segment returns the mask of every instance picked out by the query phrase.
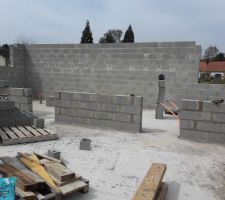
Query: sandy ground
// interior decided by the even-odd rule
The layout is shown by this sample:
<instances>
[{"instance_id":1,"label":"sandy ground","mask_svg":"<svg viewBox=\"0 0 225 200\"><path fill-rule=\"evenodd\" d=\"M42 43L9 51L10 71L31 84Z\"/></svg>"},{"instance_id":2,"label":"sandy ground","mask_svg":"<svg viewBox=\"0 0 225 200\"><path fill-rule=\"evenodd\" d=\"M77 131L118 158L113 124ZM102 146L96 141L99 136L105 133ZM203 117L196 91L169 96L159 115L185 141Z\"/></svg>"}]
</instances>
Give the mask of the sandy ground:
<instances>
[{"instance_id":1,"label":"sandy ground","mask_svg":"<svg viewBox=\"0 0 225 200\"><path fill-rule=\"evenodd\" d=\"M42 153L46 153L48 149L55 148L62 152L62 157L71 169L90 180L90 191L86 194L76 194L67 198L67 200L89 200L93 199L98 200L127 200L131 199L146 173L153 162L163 163L167 164L167 170L163 180L169 184L167 200L225 200L225 146L213 144L207 144L191 142L179 139L179 127L178 120L170 116L163 120L154 120L154 110L145 110L143 114L143 127L144 131L142 134L138 134L88 127L61 125L54 123L54 109L45 107L45 104L40 105L38 102L34 102L34 112L42 117L46 118L46 126L59 134L61 140L21 145L17 145L5 147L0 146L0 156L14 156L18 152L29 152L36 151ZM79 141L84 137L92 140L92 151L79 151Z\"/></svg>"}]
</instances>

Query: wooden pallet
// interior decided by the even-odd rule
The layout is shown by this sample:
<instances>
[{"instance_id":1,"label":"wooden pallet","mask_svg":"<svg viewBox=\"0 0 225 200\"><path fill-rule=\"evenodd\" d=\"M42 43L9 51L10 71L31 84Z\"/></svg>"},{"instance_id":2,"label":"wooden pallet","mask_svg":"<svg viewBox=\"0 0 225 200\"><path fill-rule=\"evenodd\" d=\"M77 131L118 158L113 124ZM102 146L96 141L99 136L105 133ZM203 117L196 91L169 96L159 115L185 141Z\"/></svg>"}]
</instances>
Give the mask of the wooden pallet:
<instances>
[{"instance_id":1,"label":"wooden pallet","mask_svg":"<svg viewBox=\"0 0 225 200\"><path fill-rule=\"evenodd\" d=\"M45 129L37 129L32 126L16 126L14 127L1 127L0 130L0 137L2 141L2 145L8 145L19 144L35 142L43 141L54 140L58 139L58 135L49 131Z\"/></svg>"}]
</instances>

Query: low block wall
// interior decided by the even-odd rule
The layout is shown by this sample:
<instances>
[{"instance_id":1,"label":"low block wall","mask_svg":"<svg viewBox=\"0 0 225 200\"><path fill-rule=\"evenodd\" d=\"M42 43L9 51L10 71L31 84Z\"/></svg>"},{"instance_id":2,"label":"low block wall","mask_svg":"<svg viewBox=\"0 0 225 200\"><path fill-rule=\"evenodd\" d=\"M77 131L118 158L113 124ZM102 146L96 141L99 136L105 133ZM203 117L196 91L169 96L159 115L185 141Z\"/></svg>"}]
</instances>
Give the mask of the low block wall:
<instances>
[{"instance_id":1,"label":"low block wall","mask_svg":"<svg viewBox=\"0 0 225 200\"><path fill-rule=\"evenodd\" d=\"M6 80L0 80L0 95L6 95L8 93L9 85L8 81Z\"/></svg>"},{"instance_id":2,"label":"low block wall","mask_svg":"<svg viewBox=\"0 0 225 200\"><path fill-rule=\"evenodd\" d=\"M142 124L143 97L138 96L118 95L116 96L100 94L92 93L68 92L56 92L54 97L47 97L47 106L55 106L55 121L60 123L73 124L83 124L93 126L123 130L134 132L141 132Z\"/></svg>"},{"instance_id":3,"label":"low block wall","mask_svg":"<svg viewBox=\"0 0 225 200\"><path fill-rule=\"evenodd\" d=\"M180 118L180 137L197 141L204 142L212 142L221 143L225 144L225 102L217 104L210 101L188 100L181 100L181 109L179 114Z\"/></svg>"},{"instance_id":4,"label":"low block wall","mask_svg":"<svg viewBox=\"0 0 225 200\"><path fill-rule=\"evenodd\" d=\"M28 111L32 112L32 90L29 88L10 88L9 91L9 98L15 102L15 107L22 111Z\"/></svg>"}]
</instances>

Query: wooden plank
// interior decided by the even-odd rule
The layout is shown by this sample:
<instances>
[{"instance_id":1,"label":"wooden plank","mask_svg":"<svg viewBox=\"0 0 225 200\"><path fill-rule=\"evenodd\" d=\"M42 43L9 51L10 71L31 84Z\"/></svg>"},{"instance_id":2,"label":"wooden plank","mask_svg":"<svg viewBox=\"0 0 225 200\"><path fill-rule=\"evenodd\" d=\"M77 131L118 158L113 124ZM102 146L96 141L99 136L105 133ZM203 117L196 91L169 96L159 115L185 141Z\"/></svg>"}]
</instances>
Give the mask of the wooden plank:
<instances>
[{"instance_id":1,"label":"wooden plank","mask_svg":"<svg viewBox=\"0 0 225 200\"><path fill-rule=\"evenodd\" d=\"M153 163L151 167L144 178L143 182L142 182L133 198L133 200L155 200L159 187L165 173L166 169L166 165L164 164Z\"/></svg>"},{"instance_id":2,"label":"wooden plank","mask_svg":"<svg viewBox=\"0 0 225 200\"><path fill-rule=\"evenodd\" d=\"M15 167L15 168L19 170L28 176L36 183L37 183L38 186L39 187L37 188L46 186L45 181L35 174L26 168L19 160L20 159L18 159L14 157L0 157L0 160L7 164L8 164Z\"/></svg>"},{"instance_id":3,"label":"wooden plank","mask_svg":"<svg viewBox=\"0 0 225 200\"><path fill-rule=\"evenodd\" d=\"M43 164L48 173L49 173L56 179L60 182L63 182L68 181L75 178L75 173L69 169L65 166L60 163L54 161L50 161L48 162L44 162Z\"/></svg>"},{"instance_id":4,"label":"wooden plank","mask_svg":"<svg viewBox=\"0 0 225 200\"><path fill-rule=\"evenodd\" d=\"M168 185L166 183L162 182L159 188L159 190L157 195L156 200L165 200L166 198L166 197L168 190Z\"/></svg>"},{"instance_id":5,"label":"wooden plank","mask_svg":"<svg viewBox=\"0 0 225 200\"><path fill-rule=\"evenodd\" d=\"M8 136L12 139L18 139L18 136L8 128L6 127L1 128L3 129Z\"/></svg>"},{"instance_id":6,"label":"wooden plank","mask_svg":"<svg viewBox=\"0 0 225 200\"><path fill-rule=\"evenodd\" d=\"M15 127L10 127L10 128L17 136L21 138L25 138L26 137L20 130Z\"/></svg>"},{"instance_id":7,"label":"wooden plank","mask_svg":"<svg viewBox=\"0 0 225 200\"><path fill-rule=\"evenodd\" d=\"M41 154L36 153L38 152L32 152L40 159L47 159L48 160L57 162L62 163L62 161L58 159L53 158L49 156Z\"/></svg>"},{"instance_id":8,"label":"wooden plank","mask_svg":"<svg viewBox=\"0 0 225 200\"><path fill-rule=\"evenodd\" d=\"M84 190L88 191L88 187L90 186L82 181L78 180L63 186L60 186L59 188L63 196L66 196L75 192L79 191Z\"/></svg>"},{"instance_id":9,"label":"wooden plank","mask_svg":"<svg viewBox=\"0 0 225 200\"><path fill-rule=\"evenodd\" d=\"M6 164L1 161L0 164L0 171L3 172L9 176L13 176L17 178L17 180L16 185L21 189L25 191L31 191L36 189L37 188L37 184L29 177L25 174L21 172L21 171L10 165Z\"/></svg>"},{"instance_id":10,"label":"wooden plank","mask_svg":"<svg viewBox=\"0 0 225 200\"><path fill-rule=\"evenodd\" d=\"M68 184L69 183L79 180L82 180L83 182L82 177L82 176L76 173L75 174L75 178L67 181L61 182L56 179L52 176L51 175L50 173L50 175L54 182L59 186L63 186Z\"/></svg>"},{"instance_id":11,"label":"wooden plank","mask_svg":"<svg viewBox=\"0 0 225 200\"><path fill-rule=\"evenodd\" d=\"M0 136L4 142L4 140L9 140L10 139L4 131L0 128Z\"/></svg>"},{"instance_id":12,"label":"wooden plank","mask_svg":"<svg viewBox=\"0 0 225 200\"><path fill-rule=\"evenodd\" d=\"M25 200L36 200L37 199L35 194L32 192L26 192L21 189L18 187L16 187L16 194L20 197Z\"/></svg>"},{"instance_id":13,"label":"wooden plank","mask_svg":"<svg viewBox=\"0 0 225 200\"><path fill-rule=\"evenodd\" d=\"M34 135L36 136L40 136L42 135L30 126L23 126Z\"/></svg>"},{"instance_id":14,"label":"wooden plank","mask_svg":"<svg viewBox=\"0 0 225 200\"><path fill-rule=\"evenodd\" d=\"M24 135L26 135L26 137L34 137L32 134L23 127L21 126L17 126L18 129L23 132Z\"/></svg>"},{"instance_id":15,"label":"wooden plank","mask_svg":"<svg viewBox=\"0 0 225 200\"><path fill-rule=\"evenodd\" d=\"M47 132L43 129L36 129L40 134L45 135L49 135L48 132Z\"/></svg>"}]
</instances>

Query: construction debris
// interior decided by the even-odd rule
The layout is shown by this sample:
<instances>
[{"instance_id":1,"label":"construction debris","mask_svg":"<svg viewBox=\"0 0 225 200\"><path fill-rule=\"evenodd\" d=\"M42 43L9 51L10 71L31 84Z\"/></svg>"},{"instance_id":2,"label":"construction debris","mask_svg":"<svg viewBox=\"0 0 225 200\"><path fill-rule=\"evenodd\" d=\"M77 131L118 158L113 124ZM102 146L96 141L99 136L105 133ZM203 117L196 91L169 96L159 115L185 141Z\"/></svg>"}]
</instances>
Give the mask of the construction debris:
<instances>
[{"instance_id":1,"label":"construction debris","mask_svg":"<svg viewBox=\"0 0 225 200\"><path fill-rule=\"evenodd\" d=\"M56 159L60 160L61 154L61 152L57 150L53 149L49 149L51 150L48 150L48 156L49 156Z\"/></svg>"},{"instance_id":2,"label":"construction debris","mask_svg":"<svg viewBox=\"0 0 225 200\"><path fill-rule=\"evenodd\" d=\"M16 193L17 199L32 200L62 199L66 196L74 193L79 191L84 192L88 192L89 188L89 182L81 176L69 169L67 167L61 160L55 159L48 156L43 155L34 153L32 154L22 153L18 153L17 157L0 157L0 172L1 176L6 177L16 177Z\"/></svg>"},{"instance_id":3,"label":"construction debris","mask_svg":"<svg viewBox=\"0 0 225 200\"><path fill-rule=\"evenodd\" d=\"M167 184L162 182L161 182L165 173L166 169L166 165L164 164L153 163L151 167L147 173L143 181L139 187L136 193L133 198L133 200L165 200L166 195L168 188Z\"/></svg>"},{"instance_id":4,"label":"construction debris","mask_svg":"<svg viewBox=\"0 0 225 200\"><path fill-rule=\"evenodd\" d=\"M83 138L80 142L80 150L89 150L90 152L91 148L91 140L86 138Z\"/></svg>"}]
</instances>

